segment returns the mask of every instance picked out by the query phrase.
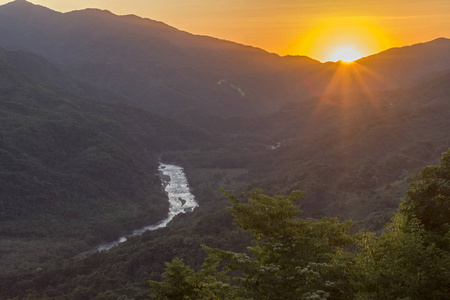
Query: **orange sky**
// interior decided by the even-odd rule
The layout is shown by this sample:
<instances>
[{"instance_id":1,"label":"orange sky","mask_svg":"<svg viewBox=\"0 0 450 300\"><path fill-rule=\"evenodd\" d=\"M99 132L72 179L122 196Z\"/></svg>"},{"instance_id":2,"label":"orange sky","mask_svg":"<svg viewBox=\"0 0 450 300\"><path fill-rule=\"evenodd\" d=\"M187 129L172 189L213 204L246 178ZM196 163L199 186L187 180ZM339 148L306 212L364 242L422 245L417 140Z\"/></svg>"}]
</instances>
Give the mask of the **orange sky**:
<instances>
[{"instance_id":1,"label":"orange sky","mask_svg":"<svg viewBox=\"0 0 450 300\"><path fill-rule=\"evenodd\" d=\"M262 48L283 55L306 55L322 61L335 60L338 52L350 49L362 56L373 54L391 47L407 45L431 40L440 37L450 37L450 0L379 0L375 1L363 0L349 0L345 1L327 0L304 1L298 0L213 0L80 0L75 1L63 0L31 0L30 2L63 12L90 7L107 9L117 14L134 14L164 22L179 29L193 33L212 36ZM0 5L11 1L0 0Z\"/></svg>"}]
</instances>

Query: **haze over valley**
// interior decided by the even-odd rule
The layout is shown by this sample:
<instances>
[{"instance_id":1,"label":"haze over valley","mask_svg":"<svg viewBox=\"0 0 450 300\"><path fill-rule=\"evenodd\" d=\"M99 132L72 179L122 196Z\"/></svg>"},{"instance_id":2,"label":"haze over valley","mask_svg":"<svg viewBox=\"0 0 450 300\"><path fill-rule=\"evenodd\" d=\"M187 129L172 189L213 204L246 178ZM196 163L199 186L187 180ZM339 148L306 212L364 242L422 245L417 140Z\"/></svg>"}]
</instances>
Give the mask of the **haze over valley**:
<instances>
[{"instance_id":1,"label":"haze over valley","mask_svg":"<svg viewBox=\"0 0 450 300\"><path fill-rule=\"evenodd\" d=\"M443 37L388 49L353 61L322 62L308 56L282 55L230 41L189 33L158 21L133 15L120 16L106 10L90 8L63 13L22 0L0 5L0 299L224 299L317 299L393 299L424 299L424 290L435 299L446 299L450 265L449 229L450 67L450 39ZM169 214L170 181L160 166L167 164L178 166L187 177L190 208L163 227L133 235L133 231L165 220ZM92 250L128 235L127 241L100 253ZM171 270L185 283L178 291ZM177 195L179 201L182 208L187 200ZM419 177L412 177L431 164Z\"/></svg>"}]
</instances>

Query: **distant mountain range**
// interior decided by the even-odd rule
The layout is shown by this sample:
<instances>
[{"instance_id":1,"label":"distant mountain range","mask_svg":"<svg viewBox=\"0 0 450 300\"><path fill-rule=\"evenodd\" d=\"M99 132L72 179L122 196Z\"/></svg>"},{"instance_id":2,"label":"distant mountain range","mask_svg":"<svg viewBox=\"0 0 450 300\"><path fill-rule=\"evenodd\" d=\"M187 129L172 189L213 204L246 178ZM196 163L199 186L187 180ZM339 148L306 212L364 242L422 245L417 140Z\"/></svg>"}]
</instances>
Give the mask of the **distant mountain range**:
<instances>
[{"instance_id":1,"label":"distant mountain range","mask_svg":"<svg viewBox=\"0 0 450 300\"><path fill-rule=\"evenodd\" d=\"M413 174L428 164L436 164L441 154L450 147L450 39L442 38L421 44L387 50L351 63L322 63L304 56L281 56L248 46L184 32L159 22L134 16L119 16L97 9L61 13L21 0L0 6L0 267L0 298L61 298L94 299L95 295L123 288L130 297L147 298L149 276L159 276L165 262L180 254L194 262L204 259L199 244L222 245L246 249L246 236L233 228L220 187L239 193L260 187L270 194L288 194L297 188L307 192L301 206L305 216L315 218L334 216L354 219L359 228L379 230L395 212ZM166 215L168 206L157 171L159 159L183 165L189 183L200 205L193 213L176 218L168 228L133 238L113 254L97 254L90 259L66 261L64 267L47 268L56 260L73 257L102 241L113 240L137 227L150 224ZM82 287L95 285L88 295ZM123 264L119 273L114 266Z\"/></svg>"},{"instance_id":2,"label":"distant mountain range","mask_svg":"<svg viewBox=\"0 0 450 300\"><path fill-rule=\"evenodd\" d=\"M134 16L117 16L107 11L95 9L61 13L21 0L0 6L0 48L0 55L3 125L3 139L0 147L5 176L0 181L10 188L25 180L18 172L18 164L28 176L38 174L54 185L45 192L57 198L61 184L56 178L79 176L93 180L83 190L98 190L91 195L99 201L99 193L110 185L118 203L127 197L114 190L124 184L111 184L112 169L122 168L123 183L139 174L145 177L155 170L156 156L164 152L196 149L185 160L186 152L168 158L182 159L195 166L234 167L249 168L254 175L255 185L261 184L283 190L295 187L313 190L309 183L333 173L340 179L328 181L328 186L338 190L362 190L382 186L398 179L403 170L415 170L445 148L448 125L445 107L450 66L450 39L441 38L427 43L389 50L359 60L352 64L336 63L322 63L306 57L281 57L259 49L209 37L192 35L159 22ZM333 210L330 197L310 196L310 211ZM2 212L4 221L15 214L31 217L40 210L31 205L24 205L16 212L5 206ZM112 155L119 158L97 167L111 170L91 175L89 165L97 165L95 160ZM38 183L33 183L10 198L11 204L25 195L37 194ZM432 149L425 154L410 154L417 143L428 143ZM397 170L389 170L383 158L401 157ZM129 183L129 191L137 202L144 197L139 187ZM83 193L76 189L68 190L72 199L81 199ZM379 165L380 171L360 171L367 164ZM267 144L282 146L268 155L266 151ZM143 153L150 156L147 170L140 169L145 163ZM381 178L384 174L390 174L376 184L370 181L373 176ZM406 136L391 137L393 131L404 132ZM0 233L16 232L5 225ZM383 140L389 137L394 138L388 146ZM135 161L125 167L121 161ZM284 177L282 188L276 181ZM414 115L419 109L424 115ZM338 139L341 133L347 138ZM351 177L359 173L357 180Z\"/></svg>"},{"instance_id":3,"label":"distant mountain range","mask_svg":"<svg viewBox=\"0 0 450 300\"><path fill-rule=\"evenodd\" d=\"M218 116L254 116L274 112L286 103L299 102L324 93L333 93L342 91L342 84L329 85L337 71L341 73L343 65L339 63L321 63L307 57L295 56L281 57L259 49L213 38L193 35L176 29L160 22L131 15L117 16L108 11L93 9L61 13L24 1L15 1L0 7L0 46L10 50L26 50L43 56L69 74L77 82L77 86L72 86L58 76L49 81L55 85L70 89L76 93L87 96L79 87L82 83L92 88L89 97L104 101L121 102L161 113L169 113L186 110L198 110ZM407 86L414 83L423 76L435 76L450 69L450 40L442 38L427 43L389 50L358 60L356 64L347 67L349 89L383 90Z\"/></svg>"}]
</instances>

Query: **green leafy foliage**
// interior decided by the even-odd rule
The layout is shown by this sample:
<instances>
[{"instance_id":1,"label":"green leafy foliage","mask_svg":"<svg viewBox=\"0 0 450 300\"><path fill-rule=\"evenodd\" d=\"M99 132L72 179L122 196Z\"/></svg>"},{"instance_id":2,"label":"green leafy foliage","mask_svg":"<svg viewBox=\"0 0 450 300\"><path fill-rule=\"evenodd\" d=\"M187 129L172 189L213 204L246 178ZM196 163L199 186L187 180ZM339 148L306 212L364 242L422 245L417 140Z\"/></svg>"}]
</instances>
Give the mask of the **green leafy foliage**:
<instances>
[{"instance_id":1,"label":"green leafy foliage","mask_svg":"<svg viewBox=\"0 0 450 300\"><path fill-rule=\"evenodd\" d=\"M445 236L450 231L450 150L442 155L440 166L429 166L423 169L417 177L416 175L416 181L412 183L407 193L406 201L403 202L399 211L411 218L417 218L424 226L426 230L432 231Z\"/></svg>"},{"instance_id":2,"label":"green leafy foliage","mask_svg":"<svg viewBox=\"0 0 450 300\"><path fill-rule=\"evenodd\" d=\"M171 299L170 294L176 285L175 280L189 283L190 292L196 286L202 286L203 282L219 284L229 282L230 271L238 272L232 281L234 293L222 299L307 299L357 299L361 300L398 299L418 300L423 299L449 299L450 251L447 243L432 238L439 232L448 238L449 234L447 222L436 223L431 227L426 224L430 219L418 217L412 210L411 202L419 195L421 201L426 194L426 201L421 202L421 211L426 211L441 203L443 191L447 174L449 151L443 155L440 166L424 168L416 182L412 183L408 195L409 199L403 204L401 210L380 236L370 232L361 232L352 237L346 234L350 230L351 223L340 223L333 219L326 219L310 221L299 218L300 211L298 203L303 197L303 192L296 191L287 196L270 197L257 190L249 193L243 201L225 191L232 204L229 209L235 219L235 223L252 234L253 238L252 245L245 254L215 249L207 249L208 257L204 264L209 260L222 261L221 277L201 277L202 271L196 272L176 259L168 265L164 280L160 282L151 281L154 287L152 295L159 295L154 299ZM217 299L191 294L186 298L179 297L175 299ZM430 189L427 180L438 183L444 182L444 186L439 188ZM186 272L176 272L180 265ZM182 277L169 277L169 274L176 274ZM217 272L218 263L212 269ZM443 220L439 214L436 220ZM193 284L192 278L199 280Z\"/></svg>"},{"instance_id":3,"label":"green leafy foliage","mask_svg":"<svg viewBox=\"0 0 450 300\"><path fill-rule=\"evenodd\" d=\"M98 253L81 258L60 262L58 266L49 266L43 270L0 277L0 297L7 299L15 297L24 298L33 296L39 299L81 298L118 299L148 299L149 293L153 299L356 299L364 300L399 299L419 300L424 299L443 300L449 298L448 290L450 274L450 251L435 240L437 229L428 230L419 219L399 212L382 234L364 231L349 237L350 222L339 223L336 219L302 219L299 205L303 200L303 193L296 191L287 196L269 196L256 189L240 199L227 192L231 205L229 209L235 219L234 223L251 232L251 239L240 230L230 226L231 221L223 211L215 211L211 202L207 202L192 214L176 218L170 227L145 234L104 253ZM220 236L212 228L212 219L222 226ZM163 272L163 260L171 261ZM148 280L150 278L152 287L149 292ZM163 277L159 277L158 272L164 273Z\"/></svg>"},{"instance_id":4,"label":"green leafy foliage","mask_svg":"<svg viewBox=\"0 0 450 300\"><path fill-rule=\"evenodd\" d=\"M308 221L300 218L298 202L303 198L303 193L299 191L292 192L289 196L282 196L270 197L257 190L249 194L245 203L240 202L233 195L228 195L232 202L231 211L240 227L250 231L255 238L253 247L248 248L252 256L237 254L232 261L236 268L244 273L244 278L239 280L245 288L247 297L254 299L290 299L306 297L315 293L323 286L319 283L329 282L329 287L333 286L333 270L329 264L334 254L340 251L351 243L351 238L346 234L350 228L351 223L340 223L335 219L322 219L318 221ZM319 277L317 270L325 270ZM329 292L330 288L323 290Z\"/></svg>"},{"instance_id":5,"label":"green leafy foliage","mask_svg":"<svg viewBox=\"0 0 450 300\"><path fill-rule=\"evenodd\" d=\"M211 261L215 262L211 270L217 271L218 261L223 260L227 261L226 265L221 272L213 276L209 274L207 282L210 287L212 278L216 285L223 286L222 292L228 295L226 299L276 299L312 299L317 295L327 296L340 284L336 271L331 264L333 256L351 243L351 239L346 233L350 227L350 222L340 224L336 219L323 219L319 221L309 221L299 218L300 211L298 203L303 197L302 191L296 191L287 196L269 197L257 189L245 196L247 201L243 202L229 193L225 192L232 203L230 210L235 218L235 222L243 229L250 231L253 237L253 245L248 248L249 253L238 253L227 251L208 249L208 257L201 270L197 273L189 269L189 273L176 271L180 266L180 260L175 260L167 266L166 276L172 274L184 274L181 279L173 276L160 283L152 282L156 289L157 299L171 299L170 294L176 285L172 280L180 280L188 282L197 274L202 281L203 268L210 268ZM225 293L225 288L231 289L227 273L232 270L243 274L232 279L240 289L234 290L237 294ZM218 298L202 298L197 295L194 299L220 299ZM198 287L203 284L196 283Z\"/></svg>"},{"instance_id":6,"label":"green leafy foliage","mask_svg":"<svg viewBox=\"0 0 450 300\"><path fill-rule=\"evenodd\" d=\"M160 300L169 299L179 300L184 299L237 299L238 288L231 285L231 281L226 271L218 271L219 264L223 256L213 249L207 247L203 247L208 254L200 270L196 272L188 266L185 265L180 259L176 258L170 263L166 263L166 272L162 275L165 280L161 282L155 281L150 281L150 284L154 287L151 291L151 295L152 299Z\"/></svg>"},{"instance_id":7,"label":"green leafy foliage","mask_svg":"<svg viewBox=\"0 0 450 300\"><path fill-rule=\"evenodd\" d=\"M347 273L355 294L355 299L446 299L450 296L448 292L450 263L450 253L441 250L433 244L427 244L426 239L427 232L418 220L409 220L399 213L381 236L377 236L372 233L362 233L357 236L357 244L360 248L347 262Z\"/></svg>"},{"instance_id":8,"label":"green leafy foliage","mask_svg":"<svg viewBox=\"0 0 450 300\"><path fill-rule=\"evenodd\" d=\"M183 276L168 272L155 297L164 298L166 289L182 297L213 299L284 299L402 299L447 299L449 247L448 217L448 162L424 171L408 193L402 212L385 231L379 231L394 214L410 180L410 174L435 160L449 145L449 74L444 74L415 88L388 92L333 95L310 99L299 79L311 76L315 62L287 57L288 73L268 72L266 54L257 58L239 46L224 47L217 70L210 71L215 57L207 47L196 55L183 48L189 63L183 66L178 64L179 52L162 44L149 61L147 48L143 51L135 39L129 44L130 34L120 35L131 52L144 55L130 56L97 43L99 33L118 37L114 28L130 30L137 19L126 17L121 25L115 24L107 13L92 11L76 13L71 21L81 25L80 34L87 28L87 40L71 38L61 33L43 43L37 24L59 15L39 7L41 15L31 18L14 18L10 11L3 12L4 35L19 43L20 29L35 40L29 44L44 50L51 58L77 65L56 67L38 55L0 50L0 254L0 298L36 299L148 299L148 278L157 286L166 261L181 257L167 266L167 270L176 269ZM111 240L139 226L157 221L168 210L156 171L157 157L160 153L164 160L180 162L185 168L195 194L202 206L191 215L177 218L168 228L136 237L111 252L71 258L103 240ZM217 195L221 185L237 193L261 186L270 194L291 195L270 197L258 191L248 193L244 203L228 193L233 202L231 210L240 229L233 228L223 200ZM105 105L75 98L72 93L108 103L122 102L170 114L172 120L123 105ZM246 102L231 84L218 85L216 80L224 75L219 65L224 64L246 92ZM321 216L356 219L359 227L379 232L359 234L351 239L347 234L349 224ZM256 115L270 111L291 100L297 101L271 115L254 118L228 116ZM59 55L47 44L63 46ZM421 75L427 65L416 59ZM97 23L100 19L113 26L105 29ZM290 192L304 188L308 197ZM241 228L253 234L252 245L245 251L251 239ZM200 129L178 125L176 119ZM64 68L83 82L75 82ZM209 57L208 63L198 63L201 57ZM279 59L273 58L273 66L279 68ZM178 286L162 284L171 281L182 284ZM86 63L86 54L97 56ZM233 52L242 54L238 64ZM435 43L448 44L446 39Z\"/></svg>"}]
</instances>

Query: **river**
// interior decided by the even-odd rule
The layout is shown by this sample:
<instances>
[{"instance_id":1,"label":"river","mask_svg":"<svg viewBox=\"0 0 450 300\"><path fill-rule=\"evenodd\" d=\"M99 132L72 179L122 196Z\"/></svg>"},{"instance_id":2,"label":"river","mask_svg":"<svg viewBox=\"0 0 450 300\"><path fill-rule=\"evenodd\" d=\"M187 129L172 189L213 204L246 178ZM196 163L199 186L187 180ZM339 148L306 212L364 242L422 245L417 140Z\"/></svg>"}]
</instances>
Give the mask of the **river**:
<instances>
[{"instance_id":1,"label":"river","mask_svg":"<svg viewBox=\"0 0 450 300\"><path fill-rule=\"evenodd\" d=\"M191 192L188 184L186 176L182 167L175 165L160 163L158 171L161 173L161 180L167 194L169 203L169 212L167 218L164 219L155 224L134 230L131 234L124 236L115 241L103 244L96 248L97 251L108 250L121 243L126 241L128 237L139 235L148 230L155 230L166 226L176 215L192 211L198 204Z\"/></svg>"}]
</instances>

